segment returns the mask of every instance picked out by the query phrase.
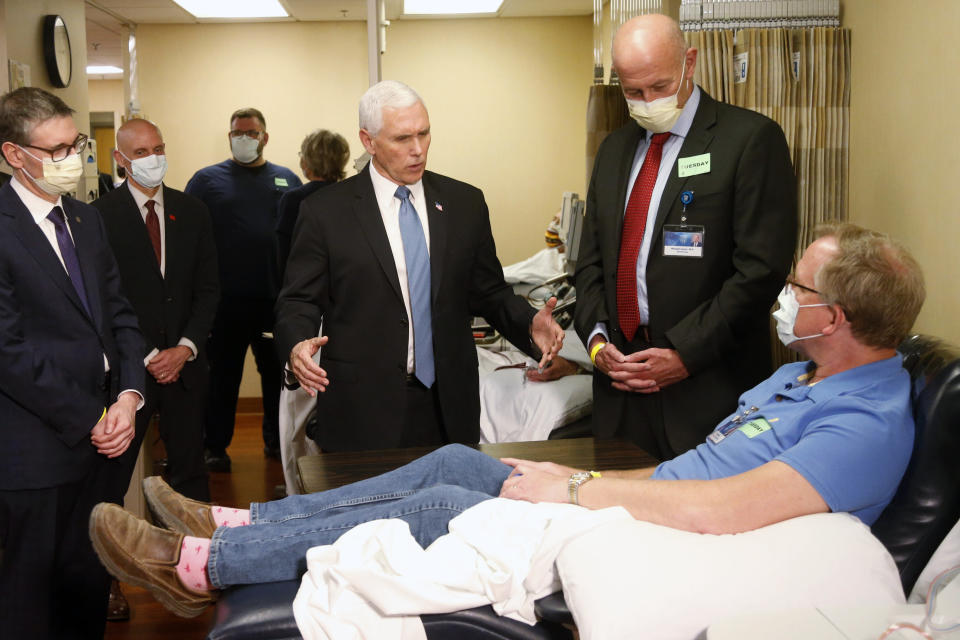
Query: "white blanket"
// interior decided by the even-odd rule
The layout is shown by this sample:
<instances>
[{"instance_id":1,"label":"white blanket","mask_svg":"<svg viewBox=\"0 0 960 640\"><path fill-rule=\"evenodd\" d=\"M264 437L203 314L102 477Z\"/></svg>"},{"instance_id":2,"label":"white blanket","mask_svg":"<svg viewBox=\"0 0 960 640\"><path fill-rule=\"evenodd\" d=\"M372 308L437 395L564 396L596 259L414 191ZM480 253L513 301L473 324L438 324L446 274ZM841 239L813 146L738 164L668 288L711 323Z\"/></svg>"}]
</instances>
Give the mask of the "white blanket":
<instances>
[{"instance_id":1,"label":"white blanket","mask_svg":"<svg viewBox=\"0 0 960 640\"><path fill-rule=\"evenodd\" d=\"M567 541L601 524L631 519L622 507L593 511L567 504L538 504L495 498L476 505L450 521L448 533L423 550L414 540L406 523L400 520L380 520L362 524L342 536L335 544L311 548L307 554L307 569L292 607L300 631L306 640L368 638L425 639L425 634L418 616L424 613L443 613L491 604L498 614L535 624L534 601L561 588L555 572L555 558Z\"/></svg>"}]
</instances>

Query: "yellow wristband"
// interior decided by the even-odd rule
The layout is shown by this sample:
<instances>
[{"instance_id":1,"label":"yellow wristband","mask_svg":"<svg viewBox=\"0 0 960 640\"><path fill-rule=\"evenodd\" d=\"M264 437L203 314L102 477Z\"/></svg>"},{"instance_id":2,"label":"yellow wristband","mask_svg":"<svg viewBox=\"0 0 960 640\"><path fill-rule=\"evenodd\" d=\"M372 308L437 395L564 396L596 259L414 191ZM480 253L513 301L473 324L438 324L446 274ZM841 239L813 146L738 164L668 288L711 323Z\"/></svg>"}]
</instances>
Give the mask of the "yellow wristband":
<instances>
[{"instance_id":1,"label":"yellow wristband","mask_svg":"<svg viewBox=\"0 0 960 640\"><path fill-rule=\"evenodd\" d=\"M105 408L104 408L100 418L98 419L97 423L98 423L103 420L107 413L107 409Z\"/></svg>"},{"instance_id":2,"label":"yellow wristband","mask_svg":"<svg viewBox=\"0 0 960 640\"><path fill-rule=\"evenodd\" d=\"M595 359L597 354L607 343L601 341L596 344L591 350L590 354L591 362L596 365Z\"/></svg>"},{"instance_id":3,"label":"yellow wristband","mask_svg":"<svg viewBox=\"0 0 960 640\"><path fill-rule=\"evenodd\" d=\"M590 470L589 472L592 477L595 478L600 478L602 477L601 473L596 471Z\"/></svg>"}]
</instances>

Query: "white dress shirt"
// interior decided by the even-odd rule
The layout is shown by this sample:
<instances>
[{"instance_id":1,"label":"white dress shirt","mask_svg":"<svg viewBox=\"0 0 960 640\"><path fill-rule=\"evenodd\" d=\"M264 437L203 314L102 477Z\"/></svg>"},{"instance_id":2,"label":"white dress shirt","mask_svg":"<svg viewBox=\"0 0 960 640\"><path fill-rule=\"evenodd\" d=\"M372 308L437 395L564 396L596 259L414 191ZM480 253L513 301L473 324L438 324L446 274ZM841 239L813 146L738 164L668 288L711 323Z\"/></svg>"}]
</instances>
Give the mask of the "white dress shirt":
<instances>
[{"instance_id":1,"label":"white dress shirt","mask_svg":"<svg viewBox=\"0 0 960 640\"><path fill-rule=\"evenodd\" d=\"M408 319L407 373L412 373L414 369L414 341L412 316L404 249L399 222L400 199L394 196L398 185L381 175L371 160L369 172L397 271L399 282ZM410 199L418 215L424 233L428 254L430 250L430 234L422 179L413 184L406 185L410 192Z\"/></svg>"},{"instance_id":2,"label":"white dress shirt","mask_svg":"<svg viewBox=\"0 0 960 640\"><path fill-rule=\"evenodd\" d=\"M150 199L155 202L154 209L158 217L160 234L161 256L160 269L161 273L165 278L165 270L167 257L166 238L166 219L164 211L163 189L162 185L153 196L148 196L133 185L129 179L124 182L134 199L145 225L148 212L147 203ZM185 346L192 352L187 361L195 360L198 352L196 345L189 339L181 336L177 346ZM159 353L159 349L155 346L144 359L145 367Z\"/></svg>"}]
</instances>

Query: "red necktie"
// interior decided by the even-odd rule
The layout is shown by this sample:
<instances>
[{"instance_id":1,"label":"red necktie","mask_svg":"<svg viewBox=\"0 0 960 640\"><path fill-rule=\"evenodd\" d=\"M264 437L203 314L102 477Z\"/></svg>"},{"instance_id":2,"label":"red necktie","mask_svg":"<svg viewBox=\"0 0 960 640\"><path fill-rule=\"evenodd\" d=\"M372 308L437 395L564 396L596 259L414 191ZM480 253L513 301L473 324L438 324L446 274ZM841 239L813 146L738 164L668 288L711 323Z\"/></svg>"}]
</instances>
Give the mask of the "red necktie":
<instances>
[{"instance_id":1,"label":"red necktie","mask_svg":"<svg viewBox=\"0 0 960 640\"><path fill-rule=\"evenodd\" d=\"M628 341L632 341L640 323L637 297L636 264L645 231L651 197L656 182L661 159L663 145L671 134L667 132L653 135L642 165L631 192L626 208L622 232L617 274L617 297L618 319L620 327Z\"/></svg>"},{"instance_id":2,"label":"red necktie","mask_svg":"<svg viewBox=\"0 0 960 640\"><path fill-rule=\"evenodd\" d=\"M148 212L145 220L146 226L157 261L158 266L162 265L161 256L161 240L159 223L159 219L155 209L155 200L147 200L146 205Z\"/></svg>"}]
</instances>

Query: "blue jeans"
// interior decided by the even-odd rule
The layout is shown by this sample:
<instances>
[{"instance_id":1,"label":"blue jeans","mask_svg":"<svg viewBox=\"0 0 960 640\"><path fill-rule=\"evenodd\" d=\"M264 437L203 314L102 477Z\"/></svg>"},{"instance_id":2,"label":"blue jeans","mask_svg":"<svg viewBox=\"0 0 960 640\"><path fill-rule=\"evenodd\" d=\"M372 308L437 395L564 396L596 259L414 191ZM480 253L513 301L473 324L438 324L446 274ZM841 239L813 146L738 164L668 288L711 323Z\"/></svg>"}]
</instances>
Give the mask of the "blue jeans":
<instances>
[{"instance_id":1,"label":"blue jeans","mask_svg":"<svg viewBox=\"0 0 960 640\"><path fill-rule=\"evenodd\" d=\"M324 492L291 496L277 501L250 504L250 525L231 528L219 527L213 535L207 569L211 584L217 588L240 584L260 583L296 579L306 571L305 553L313 546L332 544L345 532L362 523L378 519L399 518L408 523L412 534L419 544L425 547L448 531L448 522L471 506L496 496L512 468L476 450L460 445L448 445L393 471L362 481Z\"/></svg>"}]
</instances>

